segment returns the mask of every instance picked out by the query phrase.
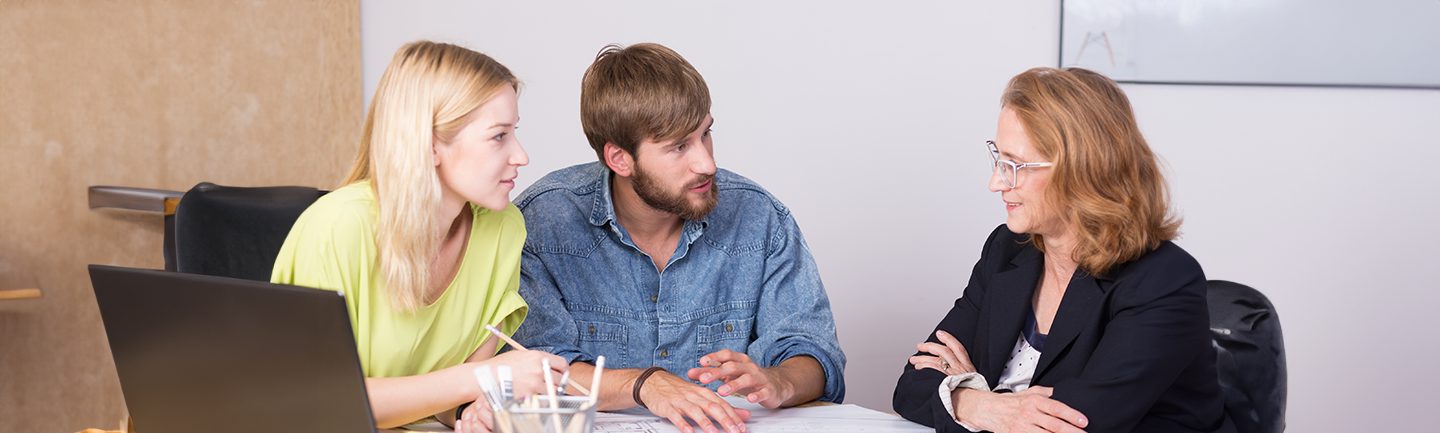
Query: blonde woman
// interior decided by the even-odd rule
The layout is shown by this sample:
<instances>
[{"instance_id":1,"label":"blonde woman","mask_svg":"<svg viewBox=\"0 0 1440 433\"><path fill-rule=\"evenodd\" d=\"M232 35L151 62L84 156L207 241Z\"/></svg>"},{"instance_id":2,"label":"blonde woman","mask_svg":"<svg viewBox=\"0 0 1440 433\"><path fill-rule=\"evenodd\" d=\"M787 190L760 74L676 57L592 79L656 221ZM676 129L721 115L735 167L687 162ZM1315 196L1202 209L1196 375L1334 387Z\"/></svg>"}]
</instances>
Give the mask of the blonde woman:
<instances>
[{"instance_id":1,"label":"blonde woman","mask_svg":"<svg viewBox=\"0 0 1440 433\"><path fill-rule=\"evenodd\" d=\"M995 139L984 143L994 169L988 187L999 195L1007 218L986 243L963 294L906 365L894 393L894 410L906 418L941 432L1235 432L1224 411L1209 331L1205 276L1197 261L1173 242L1181 223L1171 214L1166 187L1155 156L1141 134L1127 98L1114 81L1086 69L1035 68L1014 77L1005 90Z\"/></svg>"},{"instance_id":2,"label":"blonde woman","mask_svg":"<svg viewBox=\"0 0 1440 433\"><path fill-rule=\"evenodd\" d=\"M375 420L380 428L394 427L435 415L444 422L454 422L457 407L472 401L455 427L457 431L488 431L489 415L472 372L476 367L506 365L513 369L517 394L542 390L543 374L553 374L567 367L560 357L537 351L513 351L497 355L497 339L487 337L486 324L512 333L525 317L528 308L518 293L521 249L526 233L521 213L508 201L519 170L529 159L516 137L518 81L506 67L482 54L453 45L422 41L406 45L397 52L378 84L365 125L359 152L345 185L319 199L297 220L280 252L272 276L273 282L341 291L345 295ZM541 371L542 359L549 359L556 370Z\"/></svg>"}]
</instances>

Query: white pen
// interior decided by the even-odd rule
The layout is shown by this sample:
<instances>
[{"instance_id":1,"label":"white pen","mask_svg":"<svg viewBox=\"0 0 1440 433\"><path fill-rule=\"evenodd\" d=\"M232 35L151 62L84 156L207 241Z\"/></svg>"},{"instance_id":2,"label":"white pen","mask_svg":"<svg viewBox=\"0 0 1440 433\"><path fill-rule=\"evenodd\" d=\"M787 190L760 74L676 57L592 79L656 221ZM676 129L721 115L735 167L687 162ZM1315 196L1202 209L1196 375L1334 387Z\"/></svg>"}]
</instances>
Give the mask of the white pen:
<instances>
[{"instance_id":1,"label":"white pen","mask_svg":"<svg viewBox=\"0 0 1440 433\"><path fill-rule=\"evenodd\" d=\"M482 366L474 369L474 375L478 384L492 408L492 410L497 411L501 410L500 399L500 393L496 386L490 370L488 366Z\"/></svg>"},{"instance_id":2,"label":"white pen","mask_svg":"<svg viewBox=\"0 0 1440 433\"><path fill-rule=\"evenodd\" d=\"M555 385L551 373L551 365L548 358L542 358L542 373L552 412L551 415L555 431L561 430L562 426L558 413L559 406L555 391Z\"/></svg>"},{"instance_id":3,"label":"white pen","mask_svg":"<svg viewBox=\"0 0 1440 433\"><path fill-rule=\"evenodd\" d=\"M513 374L510 366L503 365L496 367L496 372L499 382L499 389L501 398L506 401L514 398L513 387Z\"/></svg>"},{"instance_id":4,"label":"white pen","mask_svg":"<svg viewBox=\"0 0 1440 433\"><path fill-rule=\"evenodd\" d=\"M590 404L595 405L598 401L598 392L605 363L605 358L603 355L597 357L595 367L592 378L590 389L597 391L590 393Z\"/></svg>"}]
</instances>

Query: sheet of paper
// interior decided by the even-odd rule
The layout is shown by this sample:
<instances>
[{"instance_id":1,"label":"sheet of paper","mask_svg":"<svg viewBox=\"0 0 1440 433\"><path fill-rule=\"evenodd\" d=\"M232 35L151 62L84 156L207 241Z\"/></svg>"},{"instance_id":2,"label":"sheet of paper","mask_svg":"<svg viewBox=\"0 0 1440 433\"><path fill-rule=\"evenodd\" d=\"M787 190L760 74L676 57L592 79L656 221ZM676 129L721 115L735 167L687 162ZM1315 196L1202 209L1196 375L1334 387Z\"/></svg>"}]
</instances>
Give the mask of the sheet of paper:
<instances>
[{"instance_id":1,"label":"sheet of paper","mask_svg":"<svg viewBox=\"0 0 1440 433\"><path fill-rule=\"evenodd\" d=\"M732 406L752 411L752 417L747 424L749 433L927 433L934 430L905 420L897 416L849 404L780 409L767 409L739 398L726 398ZM644 409L636 408L624 411L596 413L592 433L681 433L669 421L654 415ZM384 430L388 432L445 432L450 430L436 421L407 425L403 430Z\"/></svg>"},{"instance_id":2,"label":"sheet of paper","mask_svg":"<svg viewBox=\"0 0 1440 433\"><path fill-rule=\"evenodd\" d=\"M765 408L737 399L727 399L735 407L750 410L753 414L747 425L749 433L924 433L933 430L895 416L854 405L832 405L774 410ZM681 432L668 421L641 409L609 413L598 413L593 426L593 433L677 433Z\"/></svg>"}]
</instances>

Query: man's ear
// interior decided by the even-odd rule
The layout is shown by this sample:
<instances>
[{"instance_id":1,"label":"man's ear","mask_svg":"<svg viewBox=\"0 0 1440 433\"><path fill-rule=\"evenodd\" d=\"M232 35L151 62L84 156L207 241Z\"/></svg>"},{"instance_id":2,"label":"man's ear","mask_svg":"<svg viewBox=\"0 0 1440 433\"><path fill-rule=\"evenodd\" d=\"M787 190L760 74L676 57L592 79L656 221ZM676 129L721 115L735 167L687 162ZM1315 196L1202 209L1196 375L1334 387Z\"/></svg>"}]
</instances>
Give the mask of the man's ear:
<instances>
[{"instance_id":1,"label":"man's ear","mask_svg":"<svg viewBox=\"0 0 1440 433\"><path fill-rule=\"evenodd\" d=\"M622 149L613 143L607 142L604 146L604 163L616 174L623 177L631 177L634 173L634 157L628 152Z\"/></svg>"}]
</instances>

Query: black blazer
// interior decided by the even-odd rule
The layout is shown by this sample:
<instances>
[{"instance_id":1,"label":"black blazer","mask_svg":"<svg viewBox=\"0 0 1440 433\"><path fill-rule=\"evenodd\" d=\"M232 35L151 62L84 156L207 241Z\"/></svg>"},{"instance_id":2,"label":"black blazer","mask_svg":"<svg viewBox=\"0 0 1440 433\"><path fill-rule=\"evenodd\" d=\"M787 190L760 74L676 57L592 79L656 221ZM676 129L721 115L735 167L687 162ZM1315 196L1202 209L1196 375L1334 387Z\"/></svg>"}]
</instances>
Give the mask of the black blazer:
<instances>
[{"instance_id":1,"label":"black blazer","mask_svg":"<svg viewBox=\"0 0 1440 433\"><path fill-rule=\"evenodd\" d=\"M1197 261L1175 244L1167 242L1136 260L1117 267L1104 277L1094 277L1080 270L1070 281L1050 330L1031 385L1053 386L1053 398L1083 413L1089 420L1086 432L1234 432L1224 413L1209 328L1205 277ZM1003 224L992 233L963 293L937 328L951 333L966 347L978 372L984 376L993 390L1021 333L1043 267L1043 255L1028 241L1028 236L1013 233ZM893 408L906 419L935 428L937 432L965 432L969 431L955 423L940 401L937 389L945 375L932 369L917 370L907 363L894 391ZM932 331L927 341L937 341Z\"/></svg>"}]
</instances>

